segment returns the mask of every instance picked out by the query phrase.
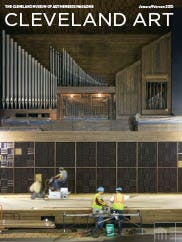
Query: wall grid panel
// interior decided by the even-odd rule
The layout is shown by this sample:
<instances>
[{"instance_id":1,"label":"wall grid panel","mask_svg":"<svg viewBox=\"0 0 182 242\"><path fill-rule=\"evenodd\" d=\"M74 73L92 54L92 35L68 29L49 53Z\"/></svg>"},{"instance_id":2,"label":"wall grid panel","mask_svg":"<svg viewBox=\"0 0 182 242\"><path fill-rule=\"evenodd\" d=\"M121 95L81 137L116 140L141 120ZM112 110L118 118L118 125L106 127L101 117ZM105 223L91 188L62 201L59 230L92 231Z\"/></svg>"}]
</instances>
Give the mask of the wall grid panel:
<instances>
[{"instance_id":1,"label":"wall grid panel","mask_svg":"<svg viewBox=\"0 0 182 242\"><path fill-rule=\"evenodd\" d=\"M94 140L91 142L80 141L64 142L33 142L30 138L30 142L14 142L16 141L5 142L1 141L2 154L8 153L8 150L4 150L8 143L8 149L13 149L13 153L11 152L13 165L9 167L1 165L0 172L0 190L4 193L10 192L21 193L29 192L29 187L33 181L35 173L42 173L44 181L54 175L58 173L58 168L63 165L68 171L68 183L69 189L72 193L77 192L85 193L89 192L93 193L98 186L103 185L106 192L114 192L116 186L122 186L125 192L178 192L182 192L182 186L181 180L182 174L182 169L180 165L182 150L182 142L163 140L152 142L142 140L137 142L120 141L118 142L97 142ZM33 161L29 162L29 155Z\"/></svg>"}]
</instances>

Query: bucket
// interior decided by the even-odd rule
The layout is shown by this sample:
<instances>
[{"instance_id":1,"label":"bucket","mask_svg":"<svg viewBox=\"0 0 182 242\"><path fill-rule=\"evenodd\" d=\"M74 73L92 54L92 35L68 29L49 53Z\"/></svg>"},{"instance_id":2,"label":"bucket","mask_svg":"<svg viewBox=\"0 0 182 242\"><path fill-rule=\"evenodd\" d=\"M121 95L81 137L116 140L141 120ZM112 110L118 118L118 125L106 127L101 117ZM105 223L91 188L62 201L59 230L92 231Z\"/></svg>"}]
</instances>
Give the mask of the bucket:
<instances>
[{"instance_id":1,"label":"bucket","mask_svg":"<svg viewBox=\"0 0 182 242\"><path fill-rule=\"evenodd\" d=\"M114 237L114 224L106 224L106 233L107 237Z\"/></svg>"}]
</instances>

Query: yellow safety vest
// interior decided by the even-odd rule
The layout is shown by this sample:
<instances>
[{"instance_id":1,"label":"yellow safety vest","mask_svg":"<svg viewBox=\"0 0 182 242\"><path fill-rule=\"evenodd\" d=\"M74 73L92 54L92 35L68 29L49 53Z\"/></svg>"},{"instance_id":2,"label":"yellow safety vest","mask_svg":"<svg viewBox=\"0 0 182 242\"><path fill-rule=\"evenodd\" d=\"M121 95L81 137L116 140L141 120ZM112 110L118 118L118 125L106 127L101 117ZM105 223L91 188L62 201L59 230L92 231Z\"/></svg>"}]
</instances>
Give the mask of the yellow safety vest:
<instances>
[{"instance_id":1,"label":"yellow safety vest","mask_svg":"<svg viewBox=\"0 0 182 242\"><path fill-rule=\"evenodd\" d=\"M112 209L117 210L123 210L124 208L124 198L123 194L118 193L114 195L114 200L113 204Z\"/></svg>"},{"instance_id":2,"label":"yellow safety vest","mask_svg":"<svg viewBox=\"0 0 182 242\"><path fill-rule=\"evenodd\" d=\"M100 195L98 192L97 195L96 193L93 199L92 207L93 209L102 210L102 205L98 205L96 201L97 199Z\"/></svg>"}]
</instances>

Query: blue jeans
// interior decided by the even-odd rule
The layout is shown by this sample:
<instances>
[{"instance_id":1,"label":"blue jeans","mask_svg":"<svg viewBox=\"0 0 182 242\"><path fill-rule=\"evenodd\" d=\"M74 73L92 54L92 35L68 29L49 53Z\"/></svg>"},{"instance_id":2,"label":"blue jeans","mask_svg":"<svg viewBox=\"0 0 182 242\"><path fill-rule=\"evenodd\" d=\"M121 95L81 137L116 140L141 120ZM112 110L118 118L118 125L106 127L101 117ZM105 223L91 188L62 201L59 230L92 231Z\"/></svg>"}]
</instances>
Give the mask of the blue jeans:
<instances>
[{"instance_id":1,"label":"blue jeans","mask_svg":"<svg viewBox=\"0 0 182 242\"><path fill-rule=\"evenodd\" d=\"M104 219L102 215L101 215L97 217L96 220L96 228L101 229L103 228L104 224Z\"/></svg>"},{"instance_id":2,"label":"blue jeans","mask_svg":"<svg viewBox=\"0 0 182 242\"><path fill-rule=\"evenodd\" d=\"M124 219L123 218L122 213L123 215L123 210L112 210L112 215L113 213L120 214L122 215L120 217L120 215L115 217L114 215L113 218L113 219L118 222L118 234L121 235L122 233L122 224Z\"/></svg>"},{"instance_id":3,"label":"blue jeans","mask_svg":"<svg viewBox=\"0 0 182 242\"><path fill-rule=\"evenodd\" d=\"M58 190L62 187L67 187L67 183L59 180L60 179L55 179L52 184L52 187L56 190Z\"/></svg>"}]
</instances>

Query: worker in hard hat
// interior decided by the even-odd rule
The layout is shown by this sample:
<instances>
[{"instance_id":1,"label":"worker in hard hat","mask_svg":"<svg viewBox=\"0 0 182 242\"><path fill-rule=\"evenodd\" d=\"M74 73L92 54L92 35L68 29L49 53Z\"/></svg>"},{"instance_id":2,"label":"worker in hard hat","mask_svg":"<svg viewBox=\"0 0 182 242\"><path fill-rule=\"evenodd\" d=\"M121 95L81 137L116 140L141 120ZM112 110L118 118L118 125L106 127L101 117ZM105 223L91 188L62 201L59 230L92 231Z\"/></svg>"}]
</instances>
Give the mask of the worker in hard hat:
<instances>
[{"instance_id":1,"label":"worker in hard hat","mask_svg":"<svg viewBox=\"0 0 182 242\"><path fill-rule=\"evenodd\" d=\"M116 191L115 194L111 197L110 202L112 203L111 212L113 215L113 218L117 220L118 222L118 233L120 236L122 232L122 228L123 216L122 216L124 208L124 201L128 200L129 198L129 196L127 195L125 195L121 192L123 191L122 187L118 187L114 190ZM119 214L121 214L121 216L117 215ZM114 214L115 214L116 214L115 217Z\"/></svg>"},{"instance_id":2,"label":"worker in hard hat","mask_svg":"<svg viewBox=\"0 0 182 242\"><path fill-rule=\"evenodd\" d=\"M67 183L68 175L67 171L62 167L59 168L59 172L56 176L52 177L49 181L49 185L51 189L52 190L59 191L61 187L67 187L68 185Z\"/></svg>"},{"instance_id":3,"label":"worker in hard hat","mask_svg":"<svg viewBox=\"0 0 182 242\"><path fill-rule=\"evenodd\" d=\"M96 216L97 221L96 222L96 226L98 229L102 229L104 224L103 220L104 220L103 214L104 212L104 208L107 207L108 207L108 205L104 200L102 194L103 196L104 191L104 187L101 186L97 188L97 192L94 196L92 206L92 210L93 214Z\"/></svg>"}]
</instances>

